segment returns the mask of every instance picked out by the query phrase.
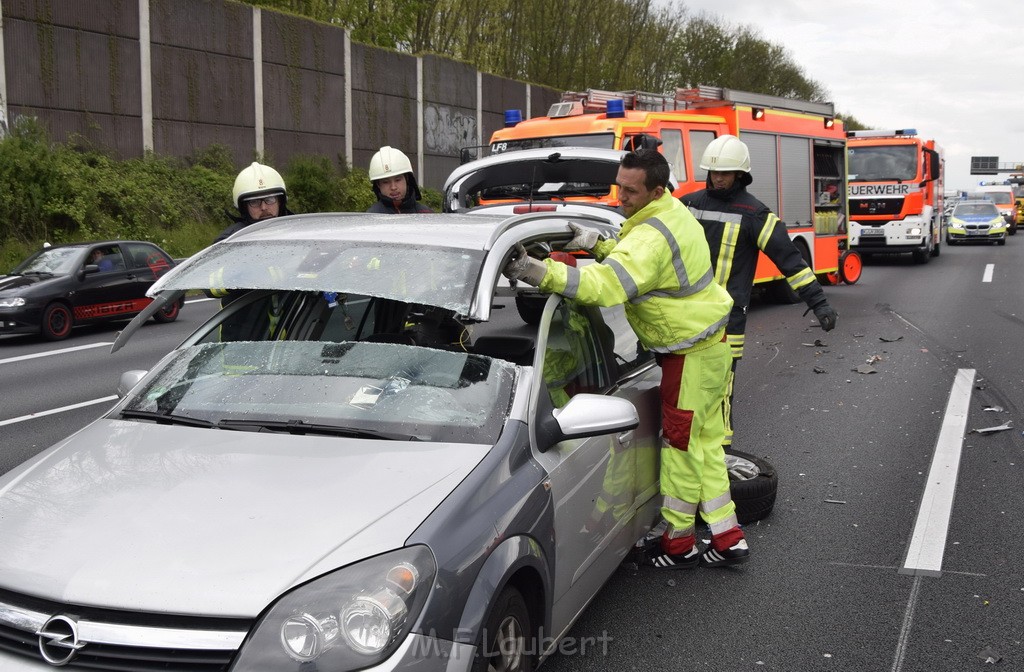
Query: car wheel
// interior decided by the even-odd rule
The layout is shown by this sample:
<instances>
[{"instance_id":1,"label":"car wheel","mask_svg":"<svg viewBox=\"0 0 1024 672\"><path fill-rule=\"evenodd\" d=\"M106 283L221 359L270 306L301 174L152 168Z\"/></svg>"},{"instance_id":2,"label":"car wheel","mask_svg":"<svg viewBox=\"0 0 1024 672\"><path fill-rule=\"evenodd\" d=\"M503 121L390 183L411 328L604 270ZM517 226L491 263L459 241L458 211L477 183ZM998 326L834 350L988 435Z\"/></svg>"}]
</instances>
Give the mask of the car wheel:
<instances>
[{"instance_id":1,"label":"car wheel","mask_svg":"<svg viewBox=\"0 0 1024 672\"><path fill-rule=\"evenodd\" d=\"M178 316L184 300L179 300L171 304L156 312L153 316L154 320L159 323L169 323L175 321Z\"/></svg>"},{"instance_id":2,"label":"car wheel","mask_svg":"<svg viewBox=\"0 0 1024 672\"><path fill-rule=\"evenodd\" d=\"M1004 238L997 241L998 246L999 245L1002 246L1006 244L1006 239Z\"/></svg>"},{"instance_id":3,"label":"car wheel","mask_svg":"<svg viewBox=\"0 0 1024 672\"><path fill-rule=\"evenodd\" d=\"M527 324L535 326L539 324L548 295L532 293L520 293L515 296L516 307L521 319Z\"/></svg>"},{"instance_id":4,"label":"car wheel","mask_svg":"<svg viewBox=\"0 0 1024 672\"><path fill-rule=\"evenodd\" d=\"M524 599L519 590L510 585L503 589L488 616L481 636L476 658L472 670L476 672L529 672L533 669L532 646L533 634L529 613Z\"/></svg>"},{"instance_id":5,"label":"car wheel","mask_svg":"<svg viewBox=\"0 0 1024 672\"><path fill-rule=\"evenodd\" d=\"M52 303L44 311L41 323L41 333L44 338L51 341L62 340L70 335L74 322L73 316L69 307L62 303Z\"/></svg>"},{"instance_id":6,"label":"car wheel","mask_svg":"<svg viewBox=\"0 0 1024 672\"><path fill-rule=\"evenodd\" d=\"M726 454L726 463L729 471L731 496L736 506L737 519L740 524L745 524L763 519L772 512L777 495L778 479L774 467L766 460L757 456L729 448Z\"/></svg>"}]
</instances>

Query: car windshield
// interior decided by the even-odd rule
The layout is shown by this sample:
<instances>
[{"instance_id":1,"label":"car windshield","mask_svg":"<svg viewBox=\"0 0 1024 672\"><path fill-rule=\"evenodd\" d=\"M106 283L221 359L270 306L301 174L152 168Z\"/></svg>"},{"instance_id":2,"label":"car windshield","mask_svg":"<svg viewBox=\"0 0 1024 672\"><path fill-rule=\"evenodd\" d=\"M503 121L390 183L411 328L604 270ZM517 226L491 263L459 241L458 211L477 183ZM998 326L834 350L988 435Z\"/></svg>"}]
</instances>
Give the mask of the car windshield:
<instances>
[{"instance_id":1,"label":"car windshield","mask_svg":"<svg viewBox=\"0 0 1024 672\"><path fill-rule=\"evenodd\" d=\"M985 192L986 196L998 205L1008 206L1014 203L1013 193L1009 190L1001 191L992 190L994 191Z\"/></svg>"},{"instance_id":2,"label":"car windshield","mask_svg":"<svg viewBox=\"0 0 1024 672\"><path fill-rule=\"evenodd\" d=\"M223 289L320 290L367 295L413 303L444 307L464 314L468 312L484 255L482 251L436 246L400 245L377 241L327 240L312 243L307 240L270 239L239 241L215 245L205 250L186 265L174 268L164 279L160 290L207 288L213 278Z\"/></svg>"},{"instance_id":3,"label":"car windshield","mask_svg":"<svg viewBox=\"0 0 1024 672\"><path fill-rule=\"evenodd\" d=\"M885 180L904 181L917 179L918 170L917 161L917 149L914 144L902 145L852 147L848 149L848 159L849 181L854 182Z\"/></svg>"},{"instance_id":4,"label":"car windshield","mask_svg":"<svg viewBox=\"0 0 1024 672\"><path fill-rule=\"evenodd\" d=\"M968 217L979 217L994 218L998 216L998 212L994 203L962 203L957 205L952 215L959 218Z\"/></svg>"},{"instance_id":5,"label":"car windshield","mask_svg":"<svg viewBox=\"0 0 1024 672\"><path fill-rule=\"evenodd\" d=\"M23 262L13 270L13 274L47 273L57 275L67 275L77 270L77 260L82 252L82 247L58 247L56 248L48 248L41 250Z\"/></svg>"},{"instance_id":6,"label":"car windshield","mask_svg":"<svg viewBox=\"0 0 1024 672\"><path fill-rule=\"evenodd\" d=\"M177 350L145 385L134 391L119 410L120 417L219 429L414 441L493 444L499 435L511 403L516 367L508 362L480 355L397 344L368 342L242 341L197 344Z\"/></svg>"}]
</instances>

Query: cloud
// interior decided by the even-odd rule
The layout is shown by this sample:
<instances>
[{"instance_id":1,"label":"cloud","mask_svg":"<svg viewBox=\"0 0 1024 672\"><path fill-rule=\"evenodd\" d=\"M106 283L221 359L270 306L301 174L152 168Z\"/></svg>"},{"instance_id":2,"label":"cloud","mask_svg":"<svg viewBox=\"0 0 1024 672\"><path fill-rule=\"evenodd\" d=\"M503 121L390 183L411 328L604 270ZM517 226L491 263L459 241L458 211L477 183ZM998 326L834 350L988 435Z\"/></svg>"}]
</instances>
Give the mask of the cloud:
<instances>
[{"instance_id":1,"label":"cloud","mask_svg":"<svg viewBox=\"0 0 1024 672\"><path fill-rule=\"evenodd\" d=\"M783 45L808 77L820 83L831 95L837 109L875 128L917 128L921 135L935 139L946 151L947 189L967 189L981 178L969 175L970 156L997 155L1002 163L1024 162L1024 88L1019 85L1019 63L1024 62L1024 41L1017 35L1024 22L1024 4L1014 0L988 0L983 4L962 0L863 0L853 3L827 5L817 0L776 0L758 4L737 0L686 0L691 13L707 12L732 24L756 28L764 39Z\"/></svg>"}]
</instances>

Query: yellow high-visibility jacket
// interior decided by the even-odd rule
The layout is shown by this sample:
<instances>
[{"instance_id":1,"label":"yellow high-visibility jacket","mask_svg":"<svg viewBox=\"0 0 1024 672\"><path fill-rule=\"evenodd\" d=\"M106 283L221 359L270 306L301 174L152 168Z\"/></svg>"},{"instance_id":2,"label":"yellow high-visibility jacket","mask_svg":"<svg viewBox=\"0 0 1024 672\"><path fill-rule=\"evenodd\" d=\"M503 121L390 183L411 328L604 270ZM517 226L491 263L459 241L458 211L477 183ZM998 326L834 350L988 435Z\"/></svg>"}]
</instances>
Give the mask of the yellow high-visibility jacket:
<instances>
[{"instance_id":1,"label":"yellow high-visibility jacket","mask_svg":"<svg viewBox=\"0 0 1024 672\"><path fill-rule=\"evenodd\" d=\"M550 260L545 260L549 270L540 284L540 290L559 293L584 304L606 306L624 304L626 316L642 344L652 351L662 353L681 353L710 344L703 343L726 326L733 301L728 292L714 281L710 253L702 227L685 206L667 192L638 211L624 223L617 239L599 242L593 253L599 262L576 268Z\"/></svg>"}]
</instances>

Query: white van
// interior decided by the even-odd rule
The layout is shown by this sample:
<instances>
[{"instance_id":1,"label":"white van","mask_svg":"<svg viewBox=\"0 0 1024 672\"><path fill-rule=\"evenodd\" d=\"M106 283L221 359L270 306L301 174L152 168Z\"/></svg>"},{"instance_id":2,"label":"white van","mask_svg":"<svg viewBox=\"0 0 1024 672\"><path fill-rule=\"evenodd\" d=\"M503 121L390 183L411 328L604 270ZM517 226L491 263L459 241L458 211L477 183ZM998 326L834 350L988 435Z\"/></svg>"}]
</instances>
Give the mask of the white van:
<instances>
[{"instance_id":1,"label":"white van","mask_svg":"<svg viewBox=\"0 0 1024 672\"><path fill-rule=\"evenodd\" d=\"M974 190L977 197L987 197L995 203L997 208L1007 223L1008 231L1009 235L1014 235L1017 229L1016 216L1016 198L1014 194L1012 185L1006 184L992 184L990 185L981 185Z\"/></svg>"}]
</instances>

